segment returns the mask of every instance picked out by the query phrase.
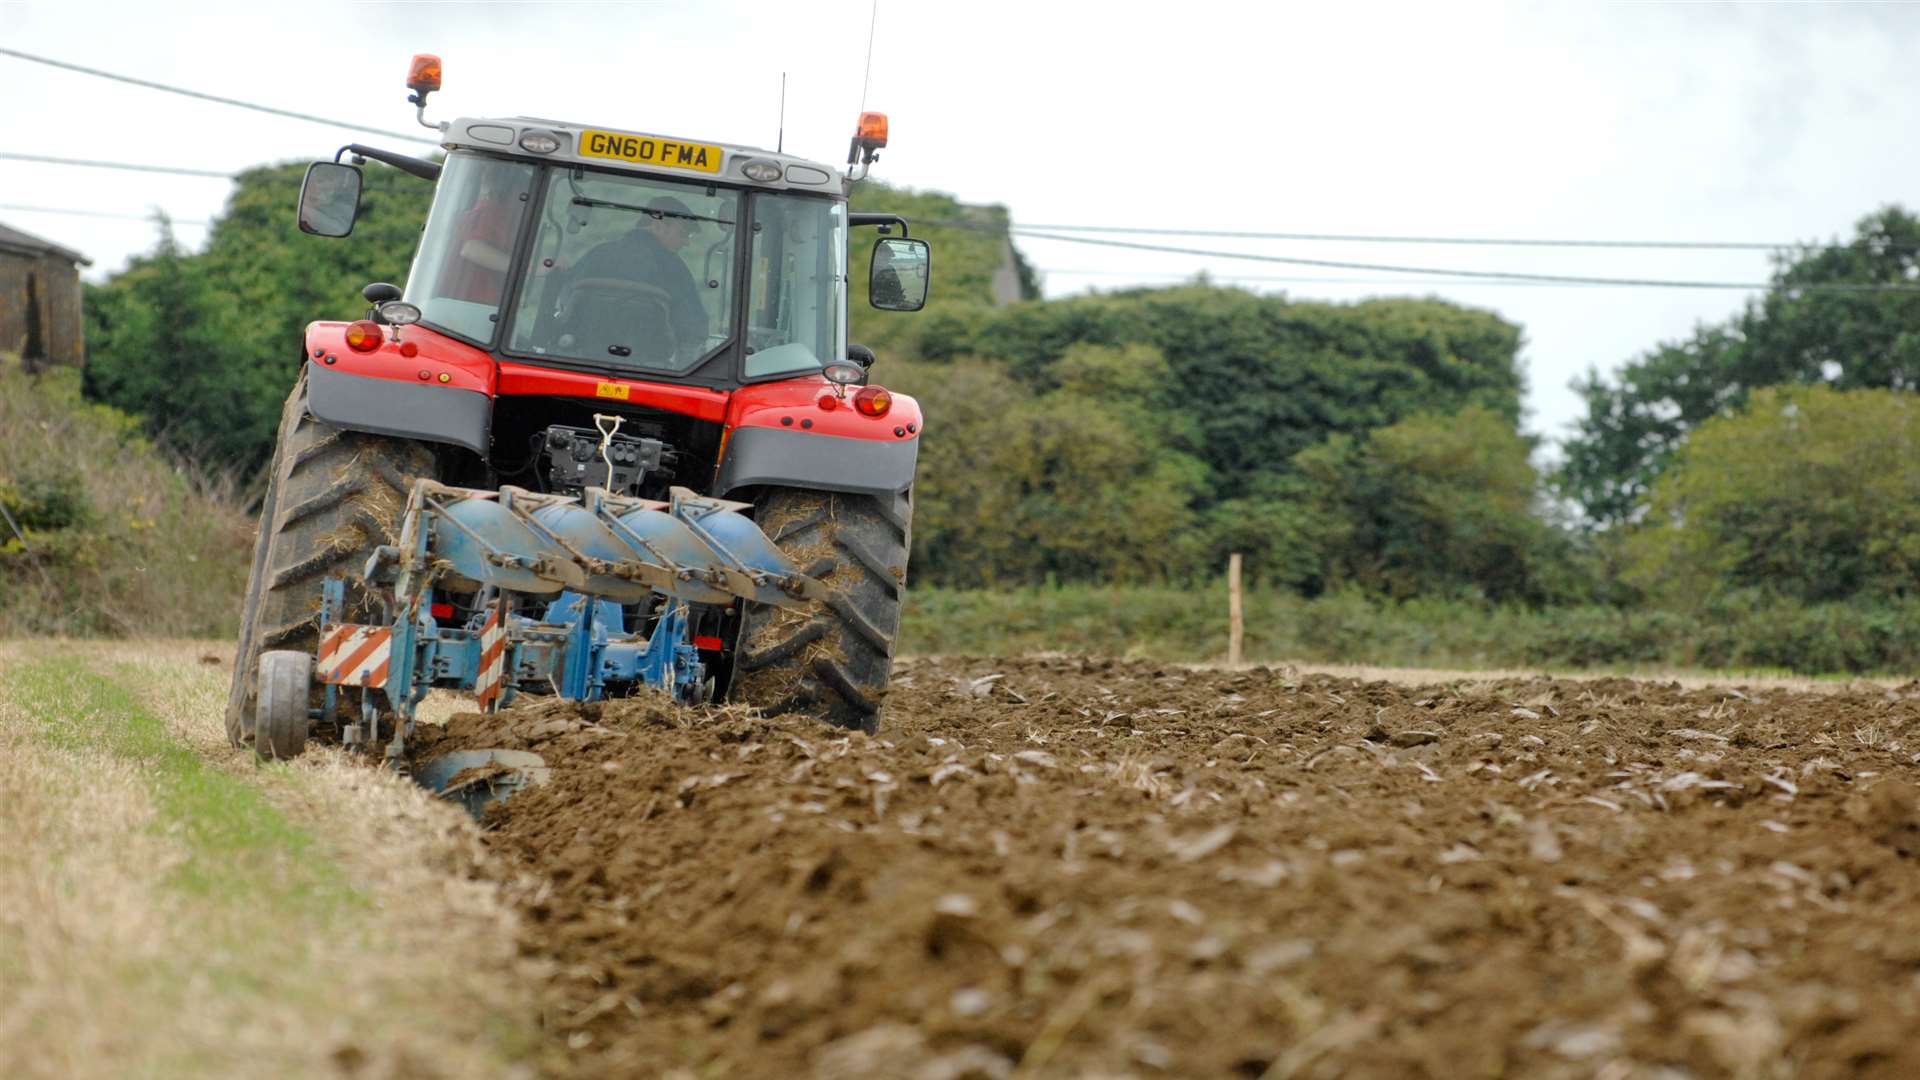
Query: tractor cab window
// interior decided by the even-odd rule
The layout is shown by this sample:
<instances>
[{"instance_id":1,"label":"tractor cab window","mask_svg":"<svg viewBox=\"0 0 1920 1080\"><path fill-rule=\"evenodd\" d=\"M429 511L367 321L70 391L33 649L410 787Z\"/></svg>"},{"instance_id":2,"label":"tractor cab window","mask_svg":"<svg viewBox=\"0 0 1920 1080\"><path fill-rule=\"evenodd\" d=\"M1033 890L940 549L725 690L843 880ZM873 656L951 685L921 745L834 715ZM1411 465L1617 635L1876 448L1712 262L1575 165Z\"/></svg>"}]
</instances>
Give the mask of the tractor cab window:
<instances>
[{"instance_id":1,"label":"tractor cab window","mask_svg":"<svg viewBox=\"0 0 1920 1080\"><path fill-rule=\"evenodd\" d=\"M474 341L492 343L516 237L527 210L535 171L532 165L468 154L452 154L446 161L422 240L409 275L405 299L421 308L423 321Z\"/></svg>"},{"instance_id":2,"label":"tractor cab window","mask_svg":"<svg viewBox=\"0 0 1920 1080\"><path fill-rule=\"evenodd\" d=\"M688 372L733 339L735 228L741 206L738 192L575 168L553 170L541 205L525 281L520 291L509 347L514 352L665 372Z\"/></svg>"},{"instance_id":3,"label":"tractor cab window","mask_svg":"<svg viewBox=\"0 0 1920 1080\"><path fill-rule=\"evenodd\" d=\"M762 193L755 197L748 311L748 348L744 374L749 378L803 372L845 357L846 206L842 202Z\"/></svg>"}]
</instances>

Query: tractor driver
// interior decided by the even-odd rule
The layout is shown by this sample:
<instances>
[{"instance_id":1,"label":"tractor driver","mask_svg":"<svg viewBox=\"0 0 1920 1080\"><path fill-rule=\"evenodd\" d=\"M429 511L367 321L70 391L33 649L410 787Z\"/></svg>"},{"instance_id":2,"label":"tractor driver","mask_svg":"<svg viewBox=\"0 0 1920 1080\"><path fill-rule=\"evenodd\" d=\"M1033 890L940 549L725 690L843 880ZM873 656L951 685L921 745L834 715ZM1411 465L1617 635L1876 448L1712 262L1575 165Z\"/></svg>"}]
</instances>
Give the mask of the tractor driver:
<instances>
[{"instance_id":1,"label":"tractor driver","mask_svg":"<svg viewBox=\"0 0 1920 1080\"><path fill-rule=\"evenodd\" d=\"M577 283L605 277L650 286L664 292L678 357L698 356L706 348L708 319L695 280L679 253L688 245L700 223L684 203L670 195L652 199L638 225L622 237L600 244L574 264L570 272Z\"/></svg>"}]
</instances>

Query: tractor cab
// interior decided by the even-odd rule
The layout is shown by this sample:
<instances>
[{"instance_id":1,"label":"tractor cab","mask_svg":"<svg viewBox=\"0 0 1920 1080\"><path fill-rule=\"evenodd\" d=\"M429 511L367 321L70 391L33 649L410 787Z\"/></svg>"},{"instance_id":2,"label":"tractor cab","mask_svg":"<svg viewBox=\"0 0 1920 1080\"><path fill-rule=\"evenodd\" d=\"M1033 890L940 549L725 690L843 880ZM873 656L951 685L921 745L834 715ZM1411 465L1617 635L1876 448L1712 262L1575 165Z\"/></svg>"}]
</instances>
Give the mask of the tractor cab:
<instances>
[{"instance_id":1,"label":"tractor cab","mask_svg":"<svg viewBox=\"0 0 1920 1080\"><path fill-rule=\"evenodd\" d=\"M847 357L846 318L850 218L845 198L852 179L828 165L754 148L522 117L456 120L444 126L445 163L427 162L355 145L340 154L372 157L436 179L436 197L401 298L425 328L507 359L546 366L726 388L817 371ZM336 160L312 166L302 193L300 227L319 236L350 233L360 185L357 167ZM926 243L903 236L879 239L869 292L877 307L916 311L926 299L926 276L897 270L927 265Z\"/></svg>"}]
</instances>

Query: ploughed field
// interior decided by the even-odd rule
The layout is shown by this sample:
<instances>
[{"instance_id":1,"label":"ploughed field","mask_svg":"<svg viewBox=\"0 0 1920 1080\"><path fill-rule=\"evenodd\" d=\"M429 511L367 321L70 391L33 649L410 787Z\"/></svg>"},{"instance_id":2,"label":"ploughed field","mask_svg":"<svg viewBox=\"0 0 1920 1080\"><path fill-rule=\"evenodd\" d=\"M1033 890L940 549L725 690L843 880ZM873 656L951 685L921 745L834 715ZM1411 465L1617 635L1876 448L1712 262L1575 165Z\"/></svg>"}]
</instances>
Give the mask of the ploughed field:
<instances>
[{"instance_id":1,"label":"ploughed field","mask_svg":"<svg viewBox=\"0 0 1920 1080\"><path fill-rule=\"evenodd\" d=\"M491 813L486 836L522 907L523 949L554 964L544 1024L584 1072L641 1074L960 1078L1020 1076L1920 1076L1920 821L1920 688L1702 689L1610 679L1483 682L1415 687L1272 670L1216 671L1064 659L904 661L879 738L736 710L681 711L647 699L583 707L554 701L423 730L422 751L504 745L544 754L555 774Z\"/></svg>"}]
</instances>

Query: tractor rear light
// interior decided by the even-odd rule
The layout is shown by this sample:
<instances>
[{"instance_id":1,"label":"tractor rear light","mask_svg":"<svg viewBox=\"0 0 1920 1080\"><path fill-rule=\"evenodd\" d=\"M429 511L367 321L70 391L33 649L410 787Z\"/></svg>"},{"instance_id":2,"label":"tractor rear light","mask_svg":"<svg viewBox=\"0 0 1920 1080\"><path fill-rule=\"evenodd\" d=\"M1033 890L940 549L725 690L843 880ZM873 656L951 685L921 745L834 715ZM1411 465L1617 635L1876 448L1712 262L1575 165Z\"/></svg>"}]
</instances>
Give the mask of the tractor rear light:
<instances>
[{"instance_id":1,"label":"tractor rear light","mask_svg":"<svg viewBox=\"0 0 1920 1080\"><path fill-rule=\"evenodd\" d=\"M818 407L823 411L831 412L837 408L838 402L836 396L832 393L824 393L817 400Z\"/></svg>"},{"instance_id":2,"label":"tractor rear light","mask_svg":"<svg viewBox=\"0 0 1920 1080\"><path fill-rule=\"evenodd\" d=\"M724 642L719 636L698 635L693 638L693 643L697 649L708 651L721 651L724 647Z\"/></svg>"},{"instance_id":3,"label":"tractor rear light","mask_svg":"<svg viewBox=\"0 0 1920 1080\"><path fill-rule=\"evenodd\" d=\"M436 619L448 619L453 617L454 611L452 604L444 602L435 602L430 605L430 615Z\"/></svg>"},{"instance_id":4,"label":"tractor rear light","mask_svg":"<svg viewBox=\"0 0 1920 1080\"><path fill-rule=\"evenodd\" d=\"M437 92L442 88L442 62L438 56L430 54L415 54L411 61L407 81L408 88L416 91Z\"/></svg>"},{"instance_id":5,"label":"tractor rear light","mask_svg":"<svg viewBox=\"0 0 1920 1080\"><path fill-rule=\"evenodd\" d=\"M379 348L383 339L382 327L370 320L356 320L348 325L345 335L346 345L355 352L370 353Z\"/></svg>"},{"instance_id":6,"label":"tractor rear light","mask_svg":"<svg viewBox=\"0 0 1920 1080\"><path fill-rule=\"evenodd\" d=\"M891 407L892 401L891 394L883 388L871 385L862 388L853 397L856 410L865 415L876 418L886 415Z\"/></svg>"}]
</instances>

